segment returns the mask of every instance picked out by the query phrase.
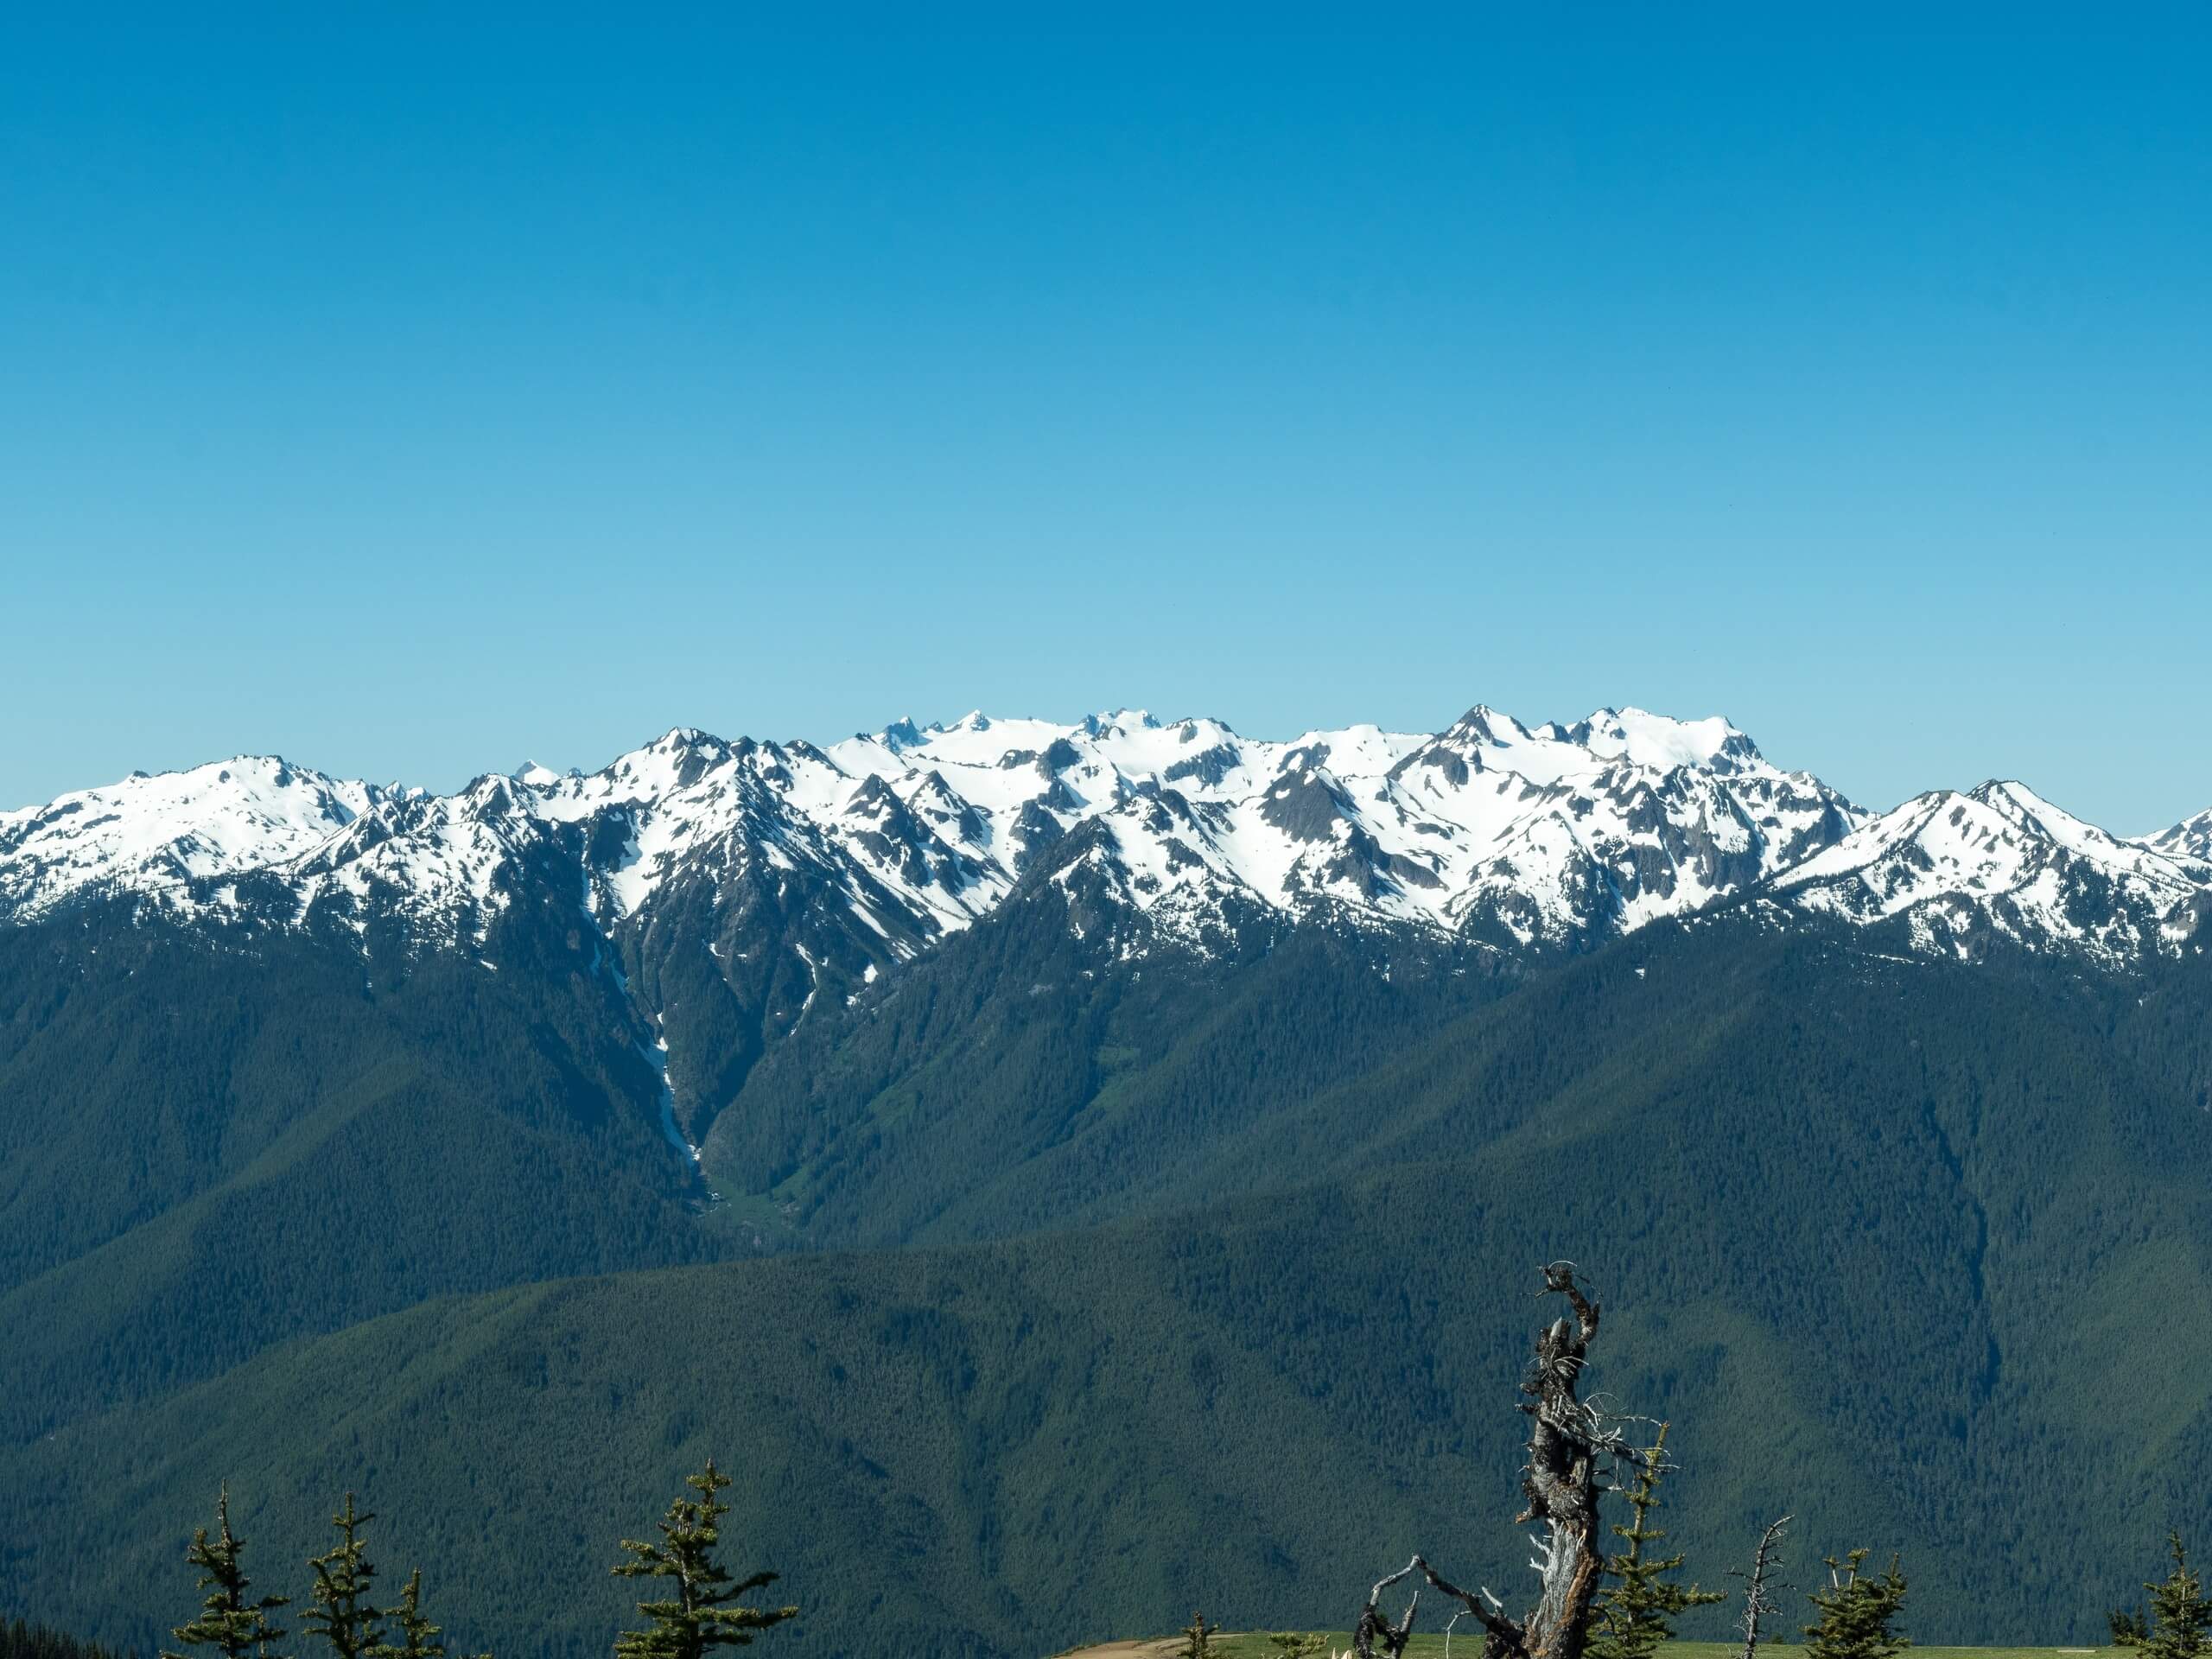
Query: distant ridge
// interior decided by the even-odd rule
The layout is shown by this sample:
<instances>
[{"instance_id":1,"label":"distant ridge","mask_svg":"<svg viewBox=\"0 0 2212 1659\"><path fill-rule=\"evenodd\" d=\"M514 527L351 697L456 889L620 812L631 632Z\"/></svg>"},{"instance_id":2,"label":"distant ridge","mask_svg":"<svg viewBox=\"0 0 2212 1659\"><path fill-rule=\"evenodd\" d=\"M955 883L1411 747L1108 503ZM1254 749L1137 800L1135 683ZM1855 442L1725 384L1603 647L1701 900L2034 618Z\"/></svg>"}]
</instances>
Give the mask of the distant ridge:
<instances>
[{"instance_id":1,"label":"distant ridge","mask_svg":"<svg viewBox=\"0 0 2212 1659\"><path fill-rule=\"evenodd\" d=\"M526 890L531 867L556 870L594 929L635 923L696 880L806 880L818 912L811 954L857 957L885 972L994 909L1035 864L1058 856L1101 879L1160 944L1206 951L1255 915L1414 931L1507 954L1573 948L1757 893L1778 914L1808 910L1870 924L1900 919L1912 949L1972 955L1990 939L2121 965L2193 942L2212 886L2212 810L2138 842L2099 831L2015 783L1931 794L1874 816L1807 772L1782 771L1725 719L1677 720L1630 707L1536 726L1481 705L1433 735L1358 726L1259 741L1209 717L1162 721L1140 709L1100 712L1071 723L969 715L924 727L910 719L828 746L723 739L682 727L587 775L537 766L483 776L452 796L334 778L273 757L245 757L90 790L0 817L0 920L31 921L89 895L133 894L177 916L368 936L372 918L397 925L418 947L478 948L491 919ZM1080 849L1049 851L1092 825Z\"/></svg>"}]
</instances>

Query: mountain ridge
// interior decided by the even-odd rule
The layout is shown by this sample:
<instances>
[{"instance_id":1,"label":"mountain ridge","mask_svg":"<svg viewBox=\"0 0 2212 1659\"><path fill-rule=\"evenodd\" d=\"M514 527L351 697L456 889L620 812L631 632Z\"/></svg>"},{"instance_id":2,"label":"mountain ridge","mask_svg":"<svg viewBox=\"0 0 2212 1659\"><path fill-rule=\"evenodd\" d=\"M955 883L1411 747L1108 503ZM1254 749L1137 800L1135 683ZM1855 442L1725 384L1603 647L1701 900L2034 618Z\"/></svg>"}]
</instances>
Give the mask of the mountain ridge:
<instances>
[{"instance_id":1,"label":"mountain ridge","mask_svg":"<svg viewBox=\"0 0 2212 1659\"><path fill-rule=\"evenodd\" d=\"M962 1124L920 1123L843 1212L896 1231L768 1260L563 1266L500 1287L423 1285L285 1330L238 1331L219 1301L194 1307L96 1255L0 1300L0 1325L43 1337L16 1346L0 1457L0 1503L27 1519L10 1566L32 1611L131 1642L157 1634L179 1592L180 1534L227 1476L269 1562L300 1559L327 1522L331 1491L357 1487L390 1519L379 1556L446 1562L440 1603L455 1629L547 1658L598 1650L620 1612L600 1526L503 1526L518 1494L603 1516L645 1514L709 1450L739 1472L741 1559L780 1569L808 1609L793 1651L853 1652L863 1630L910 1652L1018 1659L1111 1628L1161 1628L1192 1600L1324 1623L1411 1549L1445 1550L1496 1584L1526 1558L1510 1515L1530 1263L1569 1255L1605 1276L1607 1390L1675 1421L1685 1466L1670 1502L1678 1545L1717 1573L1785 1508L1821 1550L1873 1539L1908 1560L1923 1637L2081 1639L2172 1522L2202 1511L2191 1479L2212 1432L2203 1042L2212 963L2187 959L2142 987L1879 952L1864 931L1830 918L1807 932L1669 925L1538 969L1480 1006L1377 1006L1408 975L1319 972L1245 997L1347 1073L1313 1078L1273 1043L1201 1031L1189 1051L1263 1074L1241 1101L1202 1086L1203 1113L1084 1106L1132 1131L1143 1188L1075 1209L1083 1143L1028 1122L1039 1163L963 1200L939 1177L1044 1106L918 1033L965 1128L932 1168L910 1158ZM361 1166L293 1167L206 1237L216 1250L246 1224L287 1275L327 1271L358 1241L315 1217ZM361 1128L402 1113L423 1137L380 1185L403 1205L443 1158L435 1128L463 1100L334 1103ZM404 997L420 1014L518 987L440 960ZM100 1401L83 1380L158 1361L195 1331L225 1344ZM1257 969L1277 976L1337 936L1300 929ZM410 1209L391 1235L444 1257L448 1232ZM1021 899L1039 947L1052 943L1042 874ZM885 1012L942 978L935 957L887 994ZM2144 1310L2157 1308L2157 1387L2145 1387ZM1006 924L995 916L947 952L974 955ZM101 969L132 999L148 976ZM49 1308L82 1337L62 1351ZM1006 1007L1033 1000L1000 974Z\"/></svg>"},{"instance_id":2,"label":"mountain ridge","mask_svg":"<svg viewBox=\"0 0 2212 1659\"><path fill-rule=\"evenodd\" d=\"M1809 772L1777 768L1724 717L1683 721L1629 706L1535 726L1479 703L1440 733L1404 734L1363 724L1256 741L1209 716L1162 721L1140 709L1092 714L1069 724L983 715L919 726L910 718L828 745L734 738L678 726L590 773L536 766L483 774L452 794L338 778L274 757L245 756L81 791L0 816L0 922L33 919L92 893L130 893L188 916L217 911L298 929L327 914L365 938L372 914L390 914L419 941L462 950L480 944L532 856L575 870L580 914L610 938L703 880L720 903L733 878L812 887L811 938L786 942L808 963L837 961L852 977L887 971L997 907L1045 849L1094 820L1105 827L1091 854L1162 940L1198 949L1236 907L1390 930L1425 930L1512 952L1568 949L1766 890L1787 904L1872 922L1909 908L1949 921L1991 911L1998 931L2038 946L2070 945L2113 965L2193 939L2212 880L2212 811L2135 842L2106 834L2017 785L1931 791L1882 814L1859 807ZM1930 850L1933 812L1955 801L1976 845ZM2086 925L2067 912L2094 889L2125 912L2115 926ZM1916 949L1958 949L1948 921L1913 927Z\"/></svg>"},{"instance_id":3,"label":"mountain ridge","mask_svg":"<svg viewBox=\"0 0 2212 1659\"><path fill-rule=\"evenodd\" d=\"M1625 1394L1717 1435L1679 1493L1706 1560L1846 1474L1873 1483L1821 1539L1905 1547L1931 1620L1984 1636L2096 1619L2063 1529L2087 1468L2152 1545L2212 1427L2204 1389L2140 1389L2140 1344L2105 1326L2153 1298L2178 1377L2202 1376L2212 1041L2198 863L2076 821L2021 784L1937 791L1878 815L1765 763L1734 729L1630 715L1535 727L1482 709L1429 737L1357 728L1262 747L1217 725L1100 716L1069 728L976 720L816 747L675 731L593 773L491 773L452 795L360 790L284 762L220 764L199 777L5 822L6 893L38 893L0 938L0 1505L46 1516L53 1548L10 1562L45 1612L159 1628L154 1572L70 1579L67 1552L156 1461L162 1513L182 1518L226 1472L269 1494L271 1536L321 1524L329 1486L356 1483L438 1538L493 1540L482 1459L519 1421L559 1431L529 1477L549 1497L588 1462L591 1506L629 1513L684 1459L766 1427L754 1512L802 1518L775 1554L817 1586L886 1535L900 1539L898 1630L914 1651L1014 1656L1230 1593L1261 1609L1305 1583L1322 1618L1381 1535L1335 1505L1378 1454L1452 1516L1512 1458L1506 1388L1526 1338L1469 1341L1535 1261L1602 1261L1646 1332ZM550 1656L598 1641L530 1604L540 1582L603 1579L604 1563L563 1534L507 1589L455 1585L454 1617ZM1238 1451L1236 1525L1204 1502L1217 1414L1281 1433L1324 1502L1269 1496L1276 1459ZM874 1592L823 1590L817 1651L848 1651ZM487 1351L472 1332L526 1302L575 1319L521 1318ZM1132 1443L1167 1449L1138 1488L1114 1483ZM2089 1576L2125 1583L2129 1549L2103 1535ZM1989 1586L2030 1586L2000 1619ZM219 1442L193 1426L237 1407Z\"/></svg>"}]
</instances>

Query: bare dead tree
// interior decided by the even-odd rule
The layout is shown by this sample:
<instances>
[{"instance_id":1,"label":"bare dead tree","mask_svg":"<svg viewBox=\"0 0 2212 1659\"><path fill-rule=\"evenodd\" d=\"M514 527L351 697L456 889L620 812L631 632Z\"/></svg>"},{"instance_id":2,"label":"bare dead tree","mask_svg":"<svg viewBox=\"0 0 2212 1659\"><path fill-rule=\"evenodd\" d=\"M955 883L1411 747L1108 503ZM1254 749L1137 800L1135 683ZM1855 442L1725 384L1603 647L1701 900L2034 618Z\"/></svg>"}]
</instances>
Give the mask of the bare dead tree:
<instances>
[{"instance_id":1,"label":"bare dead tree","mask_svg":"<svg viewBox=\"0 0 2212 1659\"><path fill-rule=\"evenodd\" d=\"M1352 1652L1360 1659L1373 1659L1378 1640L1388 1659L1398 1659L1408 1643L1419 1598L1418 1588L1411 1597L1399 1622L1394 1626L1381 1615L1378 1605L1382 1592L1419 1569L1422 1564L1417 1555L1408 1566L1376 1582L1371 1588L1360 1618L1354 1629Z\"/></svg>"},{"instance_id":2,"label":"bare dead tree","mask_svg":"<svg viewBox=\"0 0 2212 1659\"><path fill-rule=\"evenodd\" d=\"M1786 1515L1769 1524L1758 1542L1750 1573L1735 1574L1745 1579L1745 1606L1740 1623L1745 1637L1742 1659L1755 1659L1762 1618L1779 1611L1766 1592L1769 1570L1782 1564L1778 1546L1782 1535L1793 1517Z\"/></svg>"},{"instance_id":3,"label":"bare dead tree","mask_svg":"<svg viewBox=\"0 0 2212 1659\"><path fill-rule=\"evenodd\" d=\"M1621 1469L1649 1461L1624 1438L1620 1426L1642 1420L1617 1416L1579 1398L1576 1391L1601 1311L1576 1282L1574 1264L1560 1261L1544 1267L1542 1295L1565 1296L1573 1318L1562 1315L1539 1333L1521 1391L1529 1398L1518 1408L1532 1420L1522 1484L1525 1505L1516 1523L1540 1522L1545 1531L1529 1535L1541 1587L1535 1607L1519 1621L1505 1615L1501 1599L1484 1586L1471 1593L1446 1580L1421 1554L1373 1586L1355 1631L1354 1649L1359 1659L1374 1659L1377 1643L1390 1659L1402 1652L1411 1631L1418 1591L1395 1626L1379 1611L1382 1592L1415 1573L1440 1594L1459 1604L1486 1631L1483 1659L1581 1659L1592 1603L1603 1572L1598 1499L1606 1491L1618 1490Z\"/></svg>"}]
</instances>

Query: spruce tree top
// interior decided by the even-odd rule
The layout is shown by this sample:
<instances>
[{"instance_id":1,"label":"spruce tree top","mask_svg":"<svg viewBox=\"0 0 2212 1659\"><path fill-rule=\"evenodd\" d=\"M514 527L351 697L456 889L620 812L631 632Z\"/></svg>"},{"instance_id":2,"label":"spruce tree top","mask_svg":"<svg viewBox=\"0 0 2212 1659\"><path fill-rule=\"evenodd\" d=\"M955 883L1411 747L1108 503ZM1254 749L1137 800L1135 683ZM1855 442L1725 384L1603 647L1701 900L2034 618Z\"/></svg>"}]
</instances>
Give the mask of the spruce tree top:
<instances>
[{"instance_id":1,"label":"spruce tree top","mask_svg":"<svg viewBox=\"0 0 2212 1659\"><path fill-rule=\"evenodd\" d=\"M206 1592L200 1616L171 1632L186 1648L213 1648L226 1659L277 1659L268 1652L271 1644L283 1641L288 1633L268 1619L268 1612L288 1603L282 1595L250 1599L251 1582L242 1568L243 1540L233 1535L228 1519L226 1484L219 1490L217 1533L212 1540L206 1528L196 1529L187 1561L200 1570L197 1586ZM164 1651L161 1659L184 1659L182 1656Z\"/></svg>"},{"instance_id":2,"label":"spruce tree top","mask_svg":"<svg viewBox=\"0 0 2212 1659\"><path fill-rule=\"evenodd\" d=\"M2139 1643L2144 1659L2201 1659L2212 1650L2212 1605L2204 1595L2199 1572L2190 1567L2179 1534L2170 1533L2169 1547L2174 1569L2164 1582L2145 1584L2152 1603L2151 1630Z\"/></svg>"},{"instance_id":3,"label":"spruce tree top","mask_svg":"<svg viewBox=\"0 0 2212 1659\"><path fill-rule=\"evenodd\" d=\"M750 1644L753 1632L797 1617L796 1606L765 1611L731 1604L776 1580L777 1574L763 1571L738 1582L715 1560L720 1517L730 1512L715 1494L731 1484L709 1458L703 1470L685 1481L699 1497L676 1498L659 1526L663 1544L623 1539L622 1545L634 1558L612 1568L614 1576L646 1576L675 1580L673 1599L637 1605L650 1623L647 1630L623 1633L615 1643L617 1659L699 1659L713 1647Z\"/></svg>"},{"instance_id":4,"label":"spruce tree top","mask_svg":"<svg viewBox=\"0 0 2212 1659\"><path fill-rule=\"evenodd\" d=\"M1831 1557L1824 1560L1831 1575L1828 1586L1808 1593L1821 1615L1818 1623L1802 1627L1808 1638L1806 1659L1891 1659L1910 1645L1910 1640L1891 1628L1901 1608L1907 1587L1895 1555L1880 1577L1864 1576L1859 1568L1869 1551L1863 1548L1851 1551L1844 1562Z\"/></svg>"},{"instance_id":5,"label":"spruce tree top","mask_svg":"<svg viewBox=\"0 0 2212 1659\"><path fill-rule=\"evenodd\" d=\"M1592 1659L1649 1659L1660 1644L1675 1637L1671 1619L1690 1608L1719 1603L1727 1598L1720 1593L1673 1583L1668 1576L1681 1568L1685 1556L1662 1557L1647 1553L1646 1547L1667 1537L1665 1530L1651 1523L1651 1514L1662 1503L1656 1492L1662 1475L1673 1468L1663 1458L1669 1425L1661 1423L1650 1449L1643 1454L1626 1496L1633 1514L1630 1525L1612 1524L1610 1530L1626 1543L1626 1549L1606 1557L1603 1569L1611 1583L1600 1591L1593 1604L1593 1628L1586 1650Z\"/></svg>"},{"instance_id":6,"label":"spruce tree top","mask_svg":"<svg viewBox=\"0 0 2212 1659\"><path fill-rule=\"evenodd\" d=\"M443 1659L448 1650L440 1638L442 1628L431 1622L421 1609L421 1567L416 1567L403 1587L399 1605L391 1615L398 1630L399 1640L397 1643L387 1641L370 1649L368 1659ZM474 1656L474 1659L491 1659L490 1654Z\"/></svg>"},{"instance_id":7,"label":"spruce tree top","mask_svg":"<svg viewBox=\"0 0 2212 1659\"><path fill-rule=\"evenodd\" d=\"M323 1637L338 1659L365 1659L383 1645L384 1611L367 1600L376 1570L367 1559L358 1533L376 1516L357 1513L353 1492L345 1495L345 1508L331 1518L340 1541L331 1551L309 1561L315 1580L312 1592L313 1607L302 1614L302 1630Z\"/></svg>"},{"instance_id":8,"label":"spruce tree top","mask_svg":"<svg viewBox=\"0 0 2212 1659\"><path fill-rule=\"evenodd\" d=\"M400 1638L397 1643L385 1642L371 1650L371 1659L442 1659L447 1650L439 1638L442 1630L420 1611L421 1569L416 1567L403 1587L399 1606L392 1614Z\"/></svg>"}]
</instances>

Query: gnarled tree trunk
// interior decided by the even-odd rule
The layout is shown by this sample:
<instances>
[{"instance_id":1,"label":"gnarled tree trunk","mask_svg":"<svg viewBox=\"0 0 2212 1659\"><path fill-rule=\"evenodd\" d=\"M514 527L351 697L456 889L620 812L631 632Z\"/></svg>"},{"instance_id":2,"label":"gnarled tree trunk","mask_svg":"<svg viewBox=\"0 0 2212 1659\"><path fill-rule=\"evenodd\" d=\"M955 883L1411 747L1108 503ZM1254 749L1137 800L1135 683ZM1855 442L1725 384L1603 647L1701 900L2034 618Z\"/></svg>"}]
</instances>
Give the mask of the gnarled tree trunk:
<instances>
[{"instance_id":1,"label":"gnarled tree trunk","mask_svg":"<svg viewBox=\"0 0 2212 1659\"><path fill-rule=\"evenodd\" d=\"M1395 1625L1385 1621L1377 1609L1382 1592L1416 1572L1442 1594L1460 1602L1485 1628L1484 1659L1581 1659L1592 1606L1605 1567L1598 1501L1617 1465L1641 1459L1577 1394L1580 1374L1599 1325L1599 1309L1576 1285L1573 1263L1547 1265L1543 1294L1565 1296L1570 1310L1539 1333L1522 1392L1529 1397L1519 1408L1532 1419L1522 1485L1526 1505L1516 1521L1540 1523L1544 1532L1531 1535L1542 1586L1534 1608L1520 1621L1505 1616L1500 1601L1485 1588L1473 1594L1446 1581L1420 1555L1373 1587L1355 1633L1355 1649L1362 1659L1373 1659L1377 1643L1389 1656L1402 1654L1410 1635L1415 1605L1409 1605Z\"/></svg>"},{"instance_id":2,"label":"gnarled tree trunk","mask_svg":"<svg viewBox=\"0 0 2212 1659\"><path fill-rule=\"evenodd\" d=\"M1599 1469L1605 1450L1597 1439L1598 1424L1577 1398L1578 1380L1599 1323L1599 1310L1575 1287L1571 1265L1557 1264L1546 1269L1547 1290L1566 1295L1575 1318L1558 1318L1537 1339L1535 1356L1522 1391L1535 1397L1535 1406L1523 1406L1534 1421L1522 1484L1528 1505L1516 1522L1541 1521L1547 1529L1537 1564L1543 1585L1537 1605L1524 1622L1522 1646L1532 1659L1580 1659L1592 1600L1599 1585L1604 1562L1598 1513Z\"/></svg>"}]
</instances>

